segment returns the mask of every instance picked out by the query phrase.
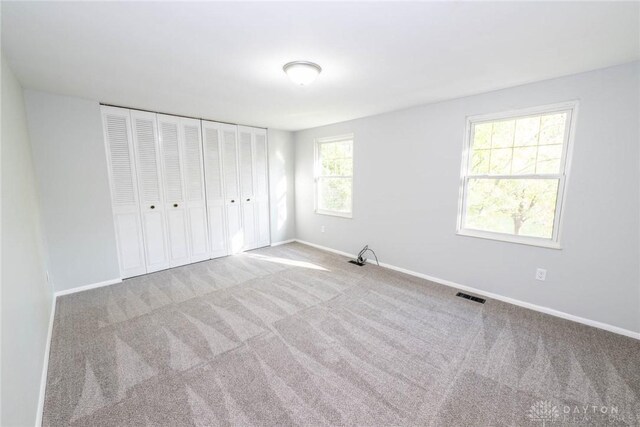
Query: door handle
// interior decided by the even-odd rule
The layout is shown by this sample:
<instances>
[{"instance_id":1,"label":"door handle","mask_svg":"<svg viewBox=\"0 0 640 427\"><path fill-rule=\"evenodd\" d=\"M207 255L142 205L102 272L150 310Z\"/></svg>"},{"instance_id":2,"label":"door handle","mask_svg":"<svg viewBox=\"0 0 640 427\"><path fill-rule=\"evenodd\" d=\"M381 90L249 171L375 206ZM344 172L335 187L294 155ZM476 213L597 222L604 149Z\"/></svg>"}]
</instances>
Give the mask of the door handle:
<instances>
[{"instance_id":1,"label":"door handle","mask_svg":"<svg viewBox=\"0 0 640 427\"><path fill-rule=\"evenodd\" d=\"M150 209L155 209L155 207L156 206L152 205L151 204Z\"/></svg>"},{"instance_id":2,"label":"door handle","mask_svg":"<svg viewBox=\"0 0 640 427\"><path fill-rule=\"evenodd\" d=\"M178 204L176 203L172 205L174 206L172 207L178 207Z\"/></svg>"},{"instance_id":3,"label":"door handle","mask_svg":"<svg viewBox=\"0 0 640 427\"><path fill-rule=\"evenodd\" d=\"M247 198L246 201L249 202L250 200L251 199Z\"/></svg>"},{"instance_id":4,"label":"door handle","mask_svg":"<svg viewBox=\"0 0 640 427\"><path fill-rule=\"evenodd\" d=\"M231 200L231 203L234 203L235 201L236 200Z\"/></svg>"}]
</instances>

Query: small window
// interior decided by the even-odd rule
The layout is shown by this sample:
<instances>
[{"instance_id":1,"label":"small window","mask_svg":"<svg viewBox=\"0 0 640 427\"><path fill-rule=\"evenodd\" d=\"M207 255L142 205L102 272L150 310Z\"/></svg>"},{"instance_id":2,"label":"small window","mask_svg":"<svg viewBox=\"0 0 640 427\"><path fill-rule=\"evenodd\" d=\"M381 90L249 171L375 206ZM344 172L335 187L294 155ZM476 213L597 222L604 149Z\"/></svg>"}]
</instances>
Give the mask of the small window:
<instances>
[{"instance_id":1,"label":"small window","mask_svg":"<svg viewBox=\"0 0 640 427\"><path fill-rule=\"evenodd\" d=\"M576 103L566 103L507 114L472 117L468 119L465 152L463 157L461 198L458 229L459 234L542 246L559 248L560 219L567 172L567 157L571 135L572 122L575 118Z\"/></svg>"},{"instance_id":2,"label":"small window","mask_svg":"<svg viewBox=\"0 0 640 427\"><path fill-rule=\"evenodd\" d=\"M315 145L315 213L339 216L352 218L352 210L353 168L353 135L345 135L345 136L317 139Z\"/></svg>"}]
</instances>

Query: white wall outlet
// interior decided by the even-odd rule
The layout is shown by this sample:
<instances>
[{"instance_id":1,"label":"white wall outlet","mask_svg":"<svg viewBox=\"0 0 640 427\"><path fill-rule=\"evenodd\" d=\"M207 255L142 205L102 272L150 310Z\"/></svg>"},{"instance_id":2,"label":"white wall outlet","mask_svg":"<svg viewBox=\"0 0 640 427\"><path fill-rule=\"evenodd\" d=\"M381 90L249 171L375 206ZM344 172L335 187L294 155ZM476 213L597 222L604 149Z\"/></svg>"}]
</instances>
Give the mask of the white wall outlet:
<instances>
[{"instance_id":1,"label":"white wall outlet","mask_svg":"<svg viewBox=\"0 0 640 427\"><path fill-rule=\"evenodd\" d=\"M545 281L546 279L546 275L547 271L546 269L538 268L537 268L535 276L535 279L539 281Z\"/></svg>"},{"instance_id":2,"label":"white wall outlet","mask_svg":"<svg viewBox=\"0 0 640 427\"><path fill-rule=\"evenodd\" d=\"M326 232L325 231L325 227L324 225L320 227L321 234L322 233Z\"/></svg>"}]
</instances>

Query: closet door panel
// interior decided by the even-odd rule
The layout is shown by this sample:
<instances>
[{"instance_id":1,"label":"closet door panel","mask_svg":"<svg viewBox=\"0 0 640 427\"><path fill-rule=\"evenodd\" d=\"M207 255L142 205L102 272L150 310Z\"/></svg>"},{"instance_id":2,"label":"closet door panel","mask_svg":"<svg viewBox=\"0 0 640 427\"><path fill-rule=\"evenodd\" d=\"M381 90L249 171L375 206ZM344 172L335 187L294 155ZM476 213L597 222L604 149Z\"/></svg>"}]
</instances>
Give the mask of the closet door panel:
<instances>
[{"instance_id":1,"label":"closet door panel","mask_svg":"<svg viewBox=\"0 0 640 427\"><path fill-rule=\"evenodd\" d=\"M255 220L257 212L256 203L252 202L242 204L243 231L244 233L243 250L249 250L257 248L257 233Z\"/></svg>"},{"instance_id":2,"label":"closet door panel","mask_svg":"<svg viewBox=\"0 0 640 427\"><path fill-rule=\"evenodd\" d=\"M254 132L254 165L255 187L256 212L257 244L258 247L268 246L270 243L270 223L269 200L268 163L268 151L266 130L257 128Z\"/></svg>"},{"instance_id":3,"label":"closet door panel","mask_svg":"<svg viewBox=\"0 0 640 427\"><path fill-rule=\"evenodd\" d=\"M239 127L239 156L240 174L241 194L244 199L253 197L254 193L253 157L253 146L252 142L253 138L252 132L245 127Z\"/></svg>"},{"instance_id":4,"label":"closet door panel","mask_svg":"<svg viewBox=\"0 0 640 427\"><path fill-rule=\"evenodd\" d=\"M242 224L242 215L239 204L235 206L227 206L228 232L228 239L229 254L235 254L240 252L243 250L244 242L244 236Z\"/></svg>"},{"instance_id":5,"label":"closet door panel","mask_svg":"<svg viewBox=\"0 0 640 427\"><path fill-rule=\"evenodd\" d=\"M186 198L185 203L187 211L187 225L189 248L189 256L190 262L202 261L209 258L207 217L205 197L201 125L200 120L190 119L181 119L182 136L181 141L181 151L182 155Z\"/></svg>"},{"instance_id":6,"label":"closet door panel","mask_svg":"<svg viewBox=\"0 0 640 427\"><path fill-rule=\"evenodd\" d=\"M167 248L166 228L166 219L162 193L161 170L158 146L158 140L156 124L156 114L138 111L131 111L133 137L136 159L139 192L140 196L140 210L142 218L144 242L148 272L164 269L170 266Z\"/></svg>"},{"instance_id":7,"label":"closet door panel","mask_svg":"<svg viewBox=\"0 0 640 427\"><path fill-rule=\"evenodd\" d=\"M268 197L268 169L266 131L261 129L255 131L254 150L255 156L254 171L256 182L256 197Z\"/></svg>"},{"instance_id":8,"label":"closet door panel","mask_svg":"<svg viewBox=\"0 0 640 427\"><path fill-rule=\"evenodd\" d=\"M183 265L189 263L188 243L186 236L186 231L187 225L184 210L180 209L168 210L168 221L169 239L171 243L170 250L172 266Z\"/></svg>"},{"instance_id":9,"label":"closet door panel","mask_svg":"<svg viewBox=\"0 0 640 427\"><path fill-rule=\"evenodd\" d=\"M254 191L255 187L254 162L254 139L253 128L242 126L238 126L239 148L239 172L241 196L242 214L242 221L244 236L243 243L243 250L250 250L257 248L257 237L255 197Z\"/></svg>"},{"instance_id":10,"label":"closet door panel","mask_svg":"<svg viewBox=\"0 0 640 427\"><path fill-rule=\"evenodd\" d=\"M225 212L225 206L222 204L208 204L208 216L210 235L210 254L211 258L214 258L227 255L226 229Z\"/></svg>"},{"instance_id":11,"label":"closet door panel","mask_svg":"<svg viewBox=\"0 0 640 427\"><path fill-rule=\"evenodd\" d=\"M156 271L163 269L169 268L169 265L166 248L166 244L165 223L166 219L161 211L151 211L144 214L144 231L147 257L148 261L148 268L149 272Z\"/></svg>"},{"instance_id":12,"label":"closet door panel","mask_svg":"<svg viewBox=\"0 0 640 427\"><path fill-rule=\"evenodd\" d=\"M257 247L262 247L270 245L270 223L269 200L263 200L256 203L257 210L256 214L257 226L257 239L258 237Z\"/></svg>"},{"instance_id":13,"label":"closet door panel","mask_svg":"<svg viewBox=\"0 0 640 427\"><path fill-rule=\"evenodd\" d=\"M242 213L240 205L240 188L238 178L238 152L237 135L236 126L223 129L223 142L222 142L225 202L226 208L228 250L231 255L242 251L244 243L244 234L242 217Z\"/></svg>"},{"instance_id":14,"label":"closet door panel","mask_svg":"<svg viewBox=\"0 0 640 427\"><path fill-rule=\"evenodd\" d=\"M183 169L181 157L180 143L181 133L180 124L181 118L173 116L158 115L158 123L162 163L165 205L168 219L168 240L170 264L173 267L189 263L187 223L185 204L185 192L183 178Z\"/></svg>"},{"instance_id":15,"label":"closet door panel","mask_svg":"<svg viewBox=\"0 0 640 427\"><path fill-rule=\"evenodd\" d=\"M135 212L114 214L116 237L118 245L118 252L120 263L121 276L124 278L130 277L146 273L146 269L145 262L139 213L136 208Z\"/></svg>"},{"instance_id":16,"label":"closet door panel","mask_svg":"<svg viewBox=\"0 0 640 427\"><path fill-rule=\"evenodd\" d=\"M203 121L202 124L204 136L203 146L204 150L205 164L206 189L207 201L214 200L224 200L223 187L223 180L221 149L221 142L222 124L211 122Z\"/></svg>"},{"instance_id":17,"label":"closet door panel","mask_svg":"<svg viewBox=\"0 0 640 427\"><path fill-rule=\"evenodd\" d=\"M223 159L224 181L225 197L229 200L236 200L240 197L238 179L237 150L236 132L229 130L223 130Z\"/></svg>"},{"instance_id":18,"label":"closet door panel","mask_svg":"<svg viewBox=\"0 0 640 427\"><path fill-rule=\"evenodd\" d=\"M182 154L184 161L184 172L186 192L188 202L204 202L204 197L203 166L202 161L202 147L200 121L193 119L182 119Z\"/></svg>"},{"instance_id":19,"label":"closet door panel","mask_svg":"<svg viewBox=\"0 0 640 427\"><path fill-rule=\"evenodd\" d=\"M226 209L226 204L224 195L223 182L222 150L221 146L225 129L230 133L235 134L235 127L233 126L214 122L202 121L203 142L206 198L209 233L209 256L212 258L223 256L228 254L227 240Z\"/></svg>"},{"instance_id":20,"label":"closet door panel","mask_svg":"<svg viewBox=\"0 0 640 427\"><path fill-rule=\"evenodd\" d=\"M102 112L104 137L110 184L112 204L120 270L120 275L124 278L130 277L146 273L146 264L138 195L134 151L133 153L130 117L129 111L124 109L102 106Z\"/></svg>"},{"instance_id":21,"label":"closet door panel","mask_svg":"<svg viewBox=\"0 0 640 427\"><path fill-rule=\"evenodd\" d=\"M204 207L190 207L188 211L188 215L190 238L190 258L191 262L196 262L209 259L208 235L207 212Z\"/></svg>"}]
</instances>

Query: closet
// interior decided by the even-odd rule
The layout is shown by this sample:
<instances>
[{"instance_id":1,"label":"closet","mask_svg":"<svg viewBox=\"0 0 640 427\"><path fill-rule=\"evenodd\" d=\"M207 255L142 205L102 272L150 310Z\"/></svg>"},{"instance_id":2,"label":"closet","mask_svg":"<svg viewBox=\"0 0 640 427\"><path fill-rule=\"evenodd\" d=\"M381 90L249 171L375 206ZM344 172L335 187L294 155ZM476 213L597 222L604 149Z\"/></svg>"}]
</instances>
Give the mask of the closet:
<instances>
[{"instance_id":1,"label":"closet","mask_svg":"<svg viewBox=\"0 0 640 427\"><path fill-rule=\"evenodd\" d=\"M261 129L108 106L103 106L102 111L114 220L121 274L125 278L270 245L267 146L266 129Z\"/></svg>"}]
</instances>

